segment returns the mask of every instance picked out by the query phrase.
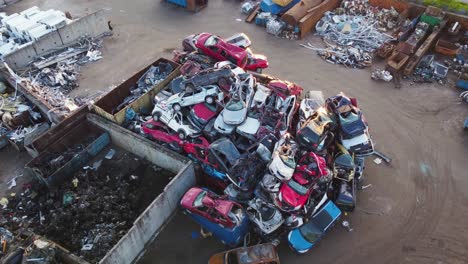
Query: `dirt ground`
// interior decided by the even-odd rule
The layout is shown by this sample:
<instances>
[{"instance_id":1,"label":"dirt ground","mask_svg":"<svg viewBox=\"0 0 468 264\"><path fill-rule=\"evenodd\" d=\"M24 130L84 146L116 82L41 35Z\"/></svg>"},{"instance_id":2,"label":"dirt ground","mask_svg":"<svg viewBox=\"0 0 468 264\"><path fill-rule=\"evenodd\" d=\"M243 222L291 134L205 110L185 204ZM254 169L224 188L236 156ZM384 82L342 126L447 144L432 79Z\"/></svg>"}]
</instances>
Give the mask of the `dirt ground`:
<instances>
[{"instance_id":1,"label":"dirt ground","mask_svg":"<svg viewBox=\"0 0 468 264\"><path fill-rule=\"evenodd\" d=\"M24 0L7 8L7 12L18 11L34 5L44 8L59 9L78 16L104 7L114 28L114 36L104 40L104 59L86 66L82 69L81 86L73 94L92 94L109 89L158 57L171 57L171 53L166 51L180 46L181 41L186 35L203 31L225 36L238 32L245 32L252 38L254 51L268 56L270 64L267 73L298 83L308 90L323 90L327 97L342 91L357 98L368 120L377 149L394 158L391 165L375 165L369 157L365 173L366 183L373 185L359 193L357 210L346 217L354 229L351 233L337 225L316 248L304 256L296 256L282 243L280 253L282 263L468 263L468 252L466 222L468 215L467 174L468 134L462 130L462 122L468 115L468 106L460 103L457 97L458 93L451 82L445 86L435 85L410 85L406 82L400 90L394 89L392 84L374 82L370 78L370 70L354 70L326 63L311 51L300 47L301 42L282 39L269 35L262 28L236 20L244 17L239 12L239 2L232 0L211 1L208 7L195 15L159 1L91 0ZM209 255L223 249L222 245L213 239L192 238L192 231L198 231L198 227L184 216L177 216L157 241L150 245L141 263L206 263ZM311 35L303 42L321 42Z\"/></svg>"}]
</instances>

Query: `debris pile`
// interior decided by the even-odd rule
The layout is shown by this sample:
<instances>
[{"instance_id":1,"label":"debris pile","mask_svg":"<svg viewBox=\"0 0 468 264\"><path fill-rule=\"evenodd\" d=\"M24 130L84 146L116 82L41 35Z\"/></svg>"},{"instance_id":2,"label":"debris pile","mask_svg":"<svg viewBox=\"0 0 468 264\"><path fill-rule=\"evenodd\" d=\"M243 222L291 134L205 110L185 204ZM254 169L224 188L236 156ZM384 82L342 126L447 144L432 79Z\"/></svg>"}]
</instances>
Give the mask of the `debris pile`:
<instances>
[{"instance_id":1,"label":"debris pile","mask_svg":"<svg viewBox=\"0 0 468 264\"><path fill-rule=\"evenodd\" d=\"M7 197L7 205L2 208L0 218L3 226L13 232L29 228L35 232L63 246L70 251L92 263L97 263L119 240L128 230L132 226L134 221L164 188L169 181L170 173L159 168L126 152L118 150L111 159L103 159L100 167L95 170L86 167L71 176L69 181L65 183L57 190L49 192L40 188L38 184L29 184L25 185L21 194L14 195Z\"/></svg>"},{"instance_id":2,"label":"debris pile","mask_svg":"<svg viewBox=\"0 0 468 264\"><path fill-rule=\"evenodd\" d=\"M340 7L331 12L329 11L325 13L321 20L317 22L316 27L317 34L322 37L327 46L325 49L314 48L320 56L329 62L336 64L343 64L350 67L365 67L370 66L372 59L372 53L394 38L385 33L386 30L395 28L398 20L398 12L393 8L389 10L381 9L370 6L367 0L360 0L358 1L343 1ZM306 47L309 45L301 45Z\"/></svg>"},{"instance_id":3,"label":"debris pile","mask_svg":"<svg viewBox=\"0 0 468 264\"><path fill-rule=\"evenodd\" d=\"M390 82L393 78L393 77L389 71L384 70L377 68L371 74L371 78L375 80L382 80L386 82Z\"/></svg>"},{"instance_id":4,"label":"debris pile","mask_svg":"<svg viewBox=\"0 0 468 264\"><path fill-rule=\"evenodd\" d=\"M6 146L6 141L1 139L7 139L18 147L23 146L25 142L27 143L44 132L49 128L49 125L45 119L32 103L28 101L21 95L17 95L12 89L7 88L2 82L0 86L5 87L1 93L0 91L0 148Z\"/></svg>"},{"instance_id":5,"label":"debris pile","mask_svg":"<svg viewBox=\"0 0 468 264\"><path fill-rule=\"evenodd\" d=\"M171 64L162 62L157 66L151 66L141 77L137 82L136 85L130 88L130 95L125 98L122 103L117 106L112 112L115 113L120 111L126 106L130 104L136 100L144 94L149 91L158 84L162 81L173 71L173 67Z\"/></svg>"},{"instance_id":6,"label":"debris pile","mask_svg":"<svg viewBox=\"0 0 468 264\"><path fill-rule=\"evenodd\" d=\"M102 58L99 49L102 43L102 39L92 39L85 37L81 41L70 47L49 55L31 64L31 67L21 76L29 76L25 77L19 76L10 68L6 65L8 70L13 77L27 89L40 97L55 110L59 111L63 114L71 113L89 100L74 100L68 94L75 88L79 86L78 81L80 66L98 59Z\"/></svg>"},{"instance_id":7,"label":"debris pile","mask_svg":"<svg viewBox=\"0 0 468 264\"><path fill-rule=\"evenodd\" d=\"M370 52L366 52L360 49L352 47L344 47L332 45L327 43L328 48L318 48L309 43L307 45L303 44L300 46L316 51L318 55L328 62L334 64L341 64L353 68L360 68L369 67L372 63L372 55Z\"/></svg>"}]
</instances>

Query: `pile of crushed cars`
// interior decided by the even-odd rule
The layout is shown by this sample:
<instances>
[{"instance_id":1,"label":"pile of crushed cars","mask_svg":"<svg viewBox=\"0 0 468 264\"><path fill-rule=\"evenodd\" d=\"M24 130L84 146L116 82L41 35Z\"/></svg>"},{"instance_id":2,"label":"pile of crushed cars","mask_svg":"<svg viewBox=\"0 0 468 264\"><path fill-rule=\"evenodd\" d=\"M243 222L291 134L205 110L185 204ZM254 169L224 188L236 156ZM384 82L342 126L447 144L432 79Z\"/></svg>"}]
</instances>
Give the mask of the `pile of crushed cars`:
<instances>
[{"instance_id":1,"label":"pile of crushed cars","mask_svg":"<svg viewBox=\"0 0 468 264\"><path fill-rule=\"evenodd\" d=\"M291 248L300 253L308 251L339 218L343 211L353 211L356 205L356 191L363 175L365 157L373 154L374 150L367 123L355 100L342 93L325 99L320 91L307 92L302 100L303 89L297 84L261 74L245 71L259 69L252 66L252 59L265 56L253 55L243 47L235 47L216 36L206 33L202 33L183 40L184 52L176 52L177 60L186 62L182 67L182 76L175 79L155 97L154 109L141 126L141 133L166 147L186 155L201 166L203 173L200 183L203 187L192 187L181 199L182 210L229 247L239 245L247 234L261 242L278 242L286 233ZM237 53L228 53L230 49L242 51Z\"/></svg>"}]
</instances>

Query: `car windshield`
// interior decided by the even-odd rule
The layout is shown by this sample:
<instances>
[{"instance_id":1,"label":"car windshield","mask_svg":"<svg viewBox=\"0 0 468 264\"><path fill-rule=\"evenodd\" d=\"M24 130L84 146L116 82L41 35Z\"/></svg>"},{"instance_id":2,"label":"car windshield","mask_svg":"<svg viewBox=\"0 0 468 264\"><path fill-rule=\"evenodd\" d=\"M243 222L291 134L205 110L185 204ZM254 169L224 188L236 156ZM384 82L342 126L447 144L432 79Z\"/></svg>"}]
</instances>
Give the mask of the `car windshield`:
<instances>
[{"instance_id":1,"label":"car windshield","mask_svg":"<svg viewBox=\"0 0 468 264\"><path fill-rule=\"evenodd\" d=\"M312 120L311 124L310 124L302 129L300 133L302 136L302 137L307 139L306 141L309 143L319 143L321 131L318 131L317 126Z\"/></svg>"},{"instance_id":2,"label":"car windshield","mask_svg":"<svg viewBox=\"0 0 468 264\"><path fill-rule=\"evenodd\" d=\"M262 219L262 221L268 221L272 219L275 214L276 210L267 206L263 206L259 208L259 211L261 215Z\"/></svg>"},{"instance_id":3,"label":"car windshield","mask_svg":"<svg viewBox=\"0 0 468 264\"><path fill-rule=\"evenodd\" d=\"M359 121L359 115L356 114L351 112L348 112L346 116L341 115L340 121L343 125L348 124L355 123L353 122Z\"/></svg>"},{"instance_id":4,"label":"car windshield","mask_svg":"<svg viewBox=\"0 0 468 264\"><path fill-rule=\"evenodd\" d=\"M311 243L315 243L321 236L324 233L312 222L309 223L299 228L299 230L301 234L307 241Z\"/></svg>"},{"instance_id":5,"label":"car windshield","mask_svg":"<svg viewBox=\"0 0 468 264\"><path fill-rule=\"evenodd\" d=\"M232 100L226 105L226 109L230 111L239 111L245 107L245 103L243 101L239 100Z\"/></svg>"},{"instance_id":6,"label":"car windshield","mask_svg":"<svg viewBox=\"0 0 468 264\"><path fill-rule=\"evenodd\" d=\"M202 201L203 199L206 195L207 194L206 191L203 191L199 193L195 199L193 203L193 206L196 207L201 207L203 205Z\"/></svg>"},{"instance_id":7,"label":"car windshield","mask_svg":"<svg viewBox=\"0 0 468 264\"><path fill-rule=\"evenodd\" d=\"M205 42L205 46L213 46L217 44L218 42L218 41L217 37L212 35L213 36L208 37L206 41Z\"/></svg>"},{"instance_id":8,"label":"car windshield","mask_svg":"<svg viewBox=\"0 0 468 264\"><path fill-rule=\"evenodd\" d=\"M291 188L299 194L302 195L306 195L308 190L305 186L301 185L297 182L296 181L291 179L287 184Z\"/></svg>"}]
</instances>

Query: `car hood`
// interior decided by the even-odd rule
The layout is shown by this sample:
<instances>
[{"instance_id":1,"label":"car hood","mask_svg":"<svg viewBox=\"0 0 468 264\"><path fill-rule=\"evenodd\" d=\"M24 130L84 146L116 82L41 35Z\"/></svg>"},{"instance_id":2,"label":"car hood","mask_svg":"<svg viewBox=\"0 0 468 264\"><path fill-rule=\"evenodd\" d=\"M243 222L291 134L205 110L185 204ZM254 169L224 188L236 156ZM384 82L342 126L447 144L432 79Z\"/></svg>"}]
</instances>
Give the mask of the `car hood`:
<instances>
[{"instance_id":1,"label":"car hood","mask_svg":"<svg viewBox=\"0 0 468 264\"><path fill-rule=\"evenodd\" d=\"M299 194L291 188L288 185L286 181L285 183L283 183L280 189L280 191L282 195L282 200L287 203L291 206L294 207L301 206L305 204L307 200L307 195L303 196Z\"/></svg>"},{"instance_id":2,"label":"car hood","mask_svg":"<svg viewBox=\"0 0 468 264\"><path fill-rule=\"evenodd\" d=\"M260 126L260 124L259 120L251 117L247 117L245 121L239 126L237 127L237 131L238 131L251 135L255 135L257 132Z\"/></svg>"},{"instance_id":3,"label":"car hood","mask_svg":"<svg viewBox=\"0 0 468 264\"><path fill-rule=\"evenodd\" d=\"M245 120L247 112L247 108L242 108L241 110L237 111L232 111L225 109L223 110L222 114L223 120L226 124L231 125L238 125L242 123Z\"/></svg>"},{"instance_id":4,"label":"car hood","mask_svg":"<svg viewBox=\"0 0 468 264\"><path fill-rule=\"evenodd\" d=\"M223 119L222 115L220 115L215 119L214 125L214 129L223 134L231 134L235 128L235 126L226 124L223 120Z\"/></svg>"},{"instance_id":5,"label":"car hood","mask_svg":"<svg viewBox=\"0 0 468 264\"><path fill-rule=\"evenodd\" d=\"M199 118L206 121L207 122L212 118L216 116L216 112L213 111L206 106L205 103L198 103L200 104L196 104L192 109L193 114L195 115Z\"/></svg>"},{"instance_id":6,"label":"car hood","mask_svg":"<svg viewBox=\"0 0 468 264\"><path fill-rule=\"evenodd\" d=\"M309 249L314 245L306 240L305 239L300 232L299 229L293 229L288 235L288 243L295 249L300 251L301 250L305 250Z\"/></svg>"}]
</instances>

